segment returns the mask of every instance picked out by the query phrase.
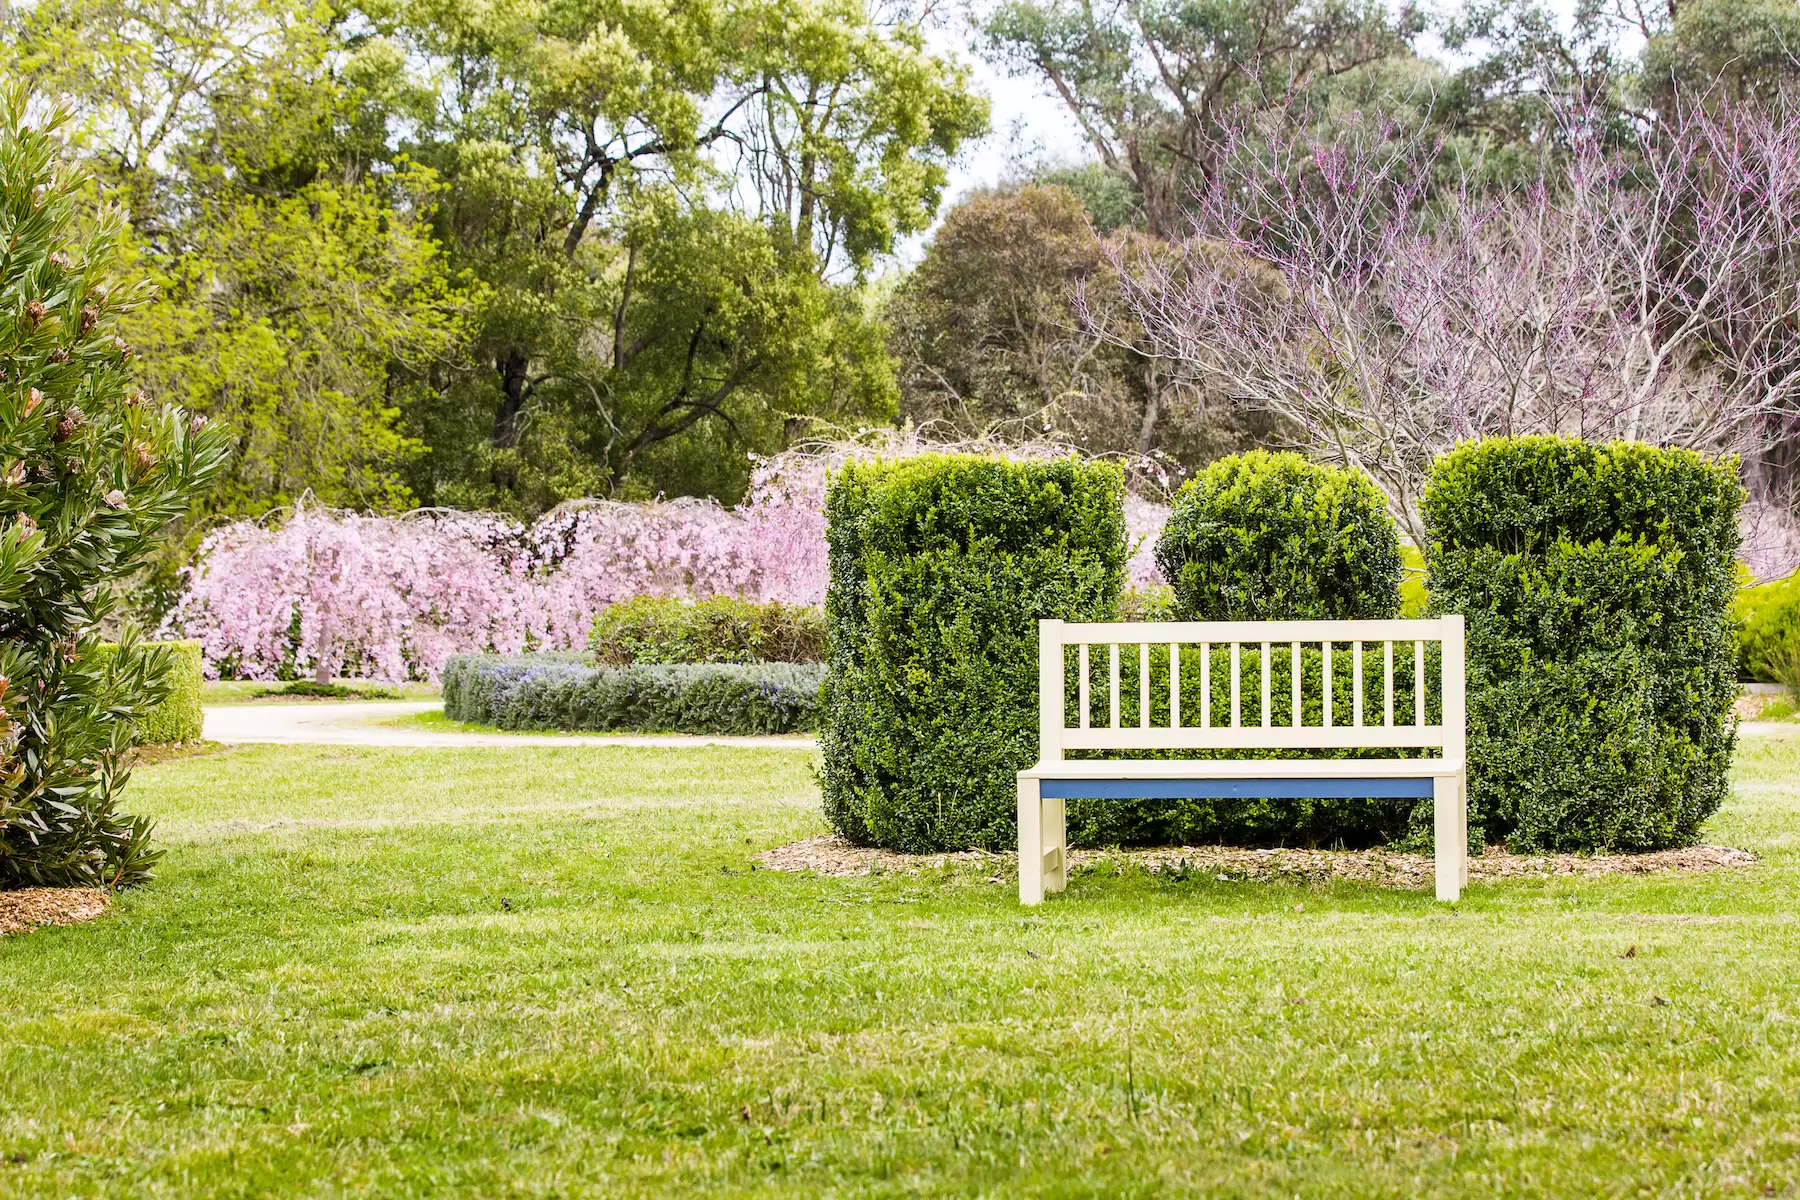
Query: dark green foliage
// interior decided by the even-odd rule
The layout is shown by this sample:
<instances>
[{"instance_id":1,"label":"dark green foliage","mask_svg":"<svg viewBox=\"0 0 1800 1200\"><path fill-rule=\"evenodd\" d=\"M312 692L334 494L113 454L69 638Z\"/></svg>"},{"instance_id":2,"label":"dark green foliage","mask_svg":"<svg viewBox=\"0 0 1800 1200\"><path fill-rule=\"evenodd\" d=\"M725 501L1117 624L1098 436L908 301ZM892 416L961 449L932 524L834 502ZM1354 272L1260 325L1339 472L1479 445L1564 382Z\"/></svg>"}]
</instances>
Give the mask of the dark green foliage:
<instances>
[{"instance_id":1,"label":"dark green foliage","mask_svg":"<svg viewBox=\"0 0 1800 1200\"><path fill-rule=\"evenodd\" d=\"M632 731L735 735L782 734L816 729L825 668L817 664L670 664L596 668L569 655L545 654L520 656L460 655L447 660L443 677L444 711L449 718L517 730Z\"/></svg>"},{"instance_id":2,"label":"dark green foliage","mask_svg":"<svg viewBox=\"0 0 1800 1200\"><path fill-rule=\"evenodd\" d=\"M1741 678L1781 683L1793 691L1800 682L1800 578L1789 579L1741 590L1734 599L1734 612L1738 621L1738 666Z\"/></svg>"},{"instance_id":3,"label":"dark green foliage","mask_svg":"<svg viewBox=\"0 0 1800 1200\"><path fill-rule=\"evenodd\" d=\"M1735 641L1731 615L1741 493L1734 463L1627 442L1598 446L1566 438L1535 437L1468 443L1437 461L1424 497L1431 598L1437 610L1467 614L1471 825L1528 850L1648 850L1690 844L1724 798L1734 741Z\"/></svg>"},{"instance_id":4,"label":"dark green foliage","mask_svg":"<svg viewBox=\"0 0 1800 1200\"><path fill-rule=\"evenodd\" d=\"M589 646L598 662L611 665L724 662L822 662L825 656L825 625L822 611L807 606L748 602L725 595L696 601L674 597L643 596L605 607L596 617Z\"/></svg>"},{"instance_id":5,"label":"dark green foliage","mask_svg":"<svg viewBox=\"0 0 1800 1200\"><path fill-rule=\"evenodd\" d=\"M156 855L149 847L149 824L117 809L136 719L168 696L169 650L141 646L128 628L115 653L101 654L92 630L115 608L114 586L140 563L160 532L217 474L225 461L226 439L174 408L152 409L131 389L126 367L132 349L117 337L117 319L141 297L112 287L120 222L106 215L78 240L86 179L59 167L61 112L42 123L28 123L23 88L0 89L0 885L123 885L146 879Z\"/></svg>"},{"instance_id":6,"label":"dark green foliage","mask_svg":"<svg viewBox=\"0 0 1800 1200\"><path fill-rule=\"evenodd\" d=\"M1071 459L1020 464L973 456L928 456L899 462L852 464L832 478L828 491L830 671L823 736L825 814L836 830L854 843L916 852L1009 847L1016 839L1016 773L1032 764L1037 754L1037 620L1104 620L1116 611L1126 554L1122 473L1114 466Z\"/></svg>"},{"instance_id":7,"label":"dark green foliage","mask_svg":"<svg viewBox=\"0 0 1800 1200\"><path fill-rule=\"evenodd\" d=\"M1161 799L1149 801L1070 800L1067 807L1070 844L1078 846L1220 843L1263 846L1366 846L1401 840L1411 833L1418 801L1411 799L1299 799ZM1199 727L1204 723L1203 697L1210 693L1210 721L1215 726L1230 724L1230 650L1213 647L1206 688L1202 688L1202 657L1198 646L1183 646L1180 665L1183 727ZM1416 752L1381 749L1359 750L1306 749L1247 751L1071 751L1068 757L1192 759L1369 758L1407 757ZM1345 727L1355 722L1355 653L1348 646L1333 648L1332 723ZM1292 648L1277 644L1270 651L1271 725L1292 727ZM1302 725L1320 726L1323 714L1322 653L1315 643L1301 649ZM1384 723L1384 668L1381 645L1365 645L1363 667L1363 723L1376 726ZM1261 652L1258 646L1241 647L1240 684L1241 724L1261 725ZM1127 728L1139 725L1141 696L1139 647L1120 647L1120 723ZM1393 722L1411 725L1415 717L1413 649L1395 645ZM1091 647L1089 723L1104 726L1110 720L1109 670L1104 647ZM1168 725L1168 651L1167 644L1150 646L1151 726ZM1427 725L1441 720L1441 660L1434 644L1425 654ZM1070 651L1065 669L1066 723L1073 728L1079 721L1078 657Z\"/></svg>"},{"instance_id":8,"label":"dark green foliage","mask_svg":"<svg viewBox=\"0 0 1800 1200\"><path fill-rule=\"evenodd\" d=\"M167 692L165 699L135 714L136 742L140 744L176 743L200 739L203 731L202 687L203 669L201 646L198 641L176 641L149 645L144 649L155 653L164 665L152 667ZM92 649L97 665L110 663L118 654L117 643L100 643Z\"/></svg>"},{"instance_id":9,"label":"dark green foliage","mask_svg":"<svg viewBox=\"0 0 1800 1200\"><path fill-rule=\"evenodd\" d=\"M399 698L401 693L391 688L365 685L361 686L332 683L321 683L311 680L293 680L278 687L259 689L251 693L254 698L288 697L306 699L345 699L382 700Z\"/></svg>"},{"instance_id":10,"label":"dark green foliage","mask_svg":"<svg viewBox=\"0 0 1800 1200\"><path fill-rule=\"evenodd\" d=\"M1181 488L1155 552L1159 568L1174 587L1178 618L1208 620L1338 619L1390 618L1398 614L1401 561L1398 535L1381 493L1362 472L1314 465L1297 454L1254 451L1216 461Z\"/></svg>"}]
</instances>

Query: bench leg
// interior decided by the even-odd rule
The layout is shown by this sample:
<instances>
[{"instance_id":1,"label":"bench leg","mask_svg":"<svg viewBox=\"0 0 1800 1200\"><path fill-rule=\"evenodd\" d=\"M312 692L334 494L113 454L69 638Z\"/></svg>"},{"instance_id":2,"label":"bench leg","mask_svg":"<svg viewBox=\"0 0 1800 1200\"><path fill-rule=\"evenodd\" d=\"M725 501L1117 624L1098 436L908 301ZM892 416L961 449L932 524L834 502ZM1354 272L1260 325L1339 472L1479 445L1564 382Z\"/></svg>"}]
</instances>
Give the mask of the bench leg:
<instances>
[{"instance_id":1,"label":"bench leg","mask_svg":"<svg viewBox=\"0 0 1800 1200\"><path fill-rule=\"evenodd\" d=\"M1457 776L1437 776L1434 780L1434 838L1436 899L1443 902L1455 901L1459 898L1466 872L1466 812L1463 800L1461 779Z\"/></svg>"},{"instance_id":2,"label":"bench leg","mask_svg":"<svg viewBox=\"0 0 1800 1200\"><path fill-rule=\"evenodd\" d=\"M1044 851L1042 856L1046 861L1044 871L1044 887L1047 892L1065 891L1067 878L1066 851L1066 800L1054 797L1041 800Z\"/></svg>"},{"instance_id":3,"label":"bench leg","mask_svg":"<svg viewBox=\"0 0 1800 1200\"><path fill-rule=\"evenodd\" d=\"M1042 804L1039 781L1034 778L1019 778L1018 783L1018 835L1019 839L1018 870L1020 903L1028 906L1041 904L1044 894Z\"/></svg>"},{"instance_id":4,"label":"bench leg","mask_svg":"<svg viewBox=\"0 0 1800 1200\"><path fill-rule=\"evenodd\" d=\"M1467 777L1466 770L1457 776L1459 797L1458 808L1460 819L1460 837L1459 844L1462 848L1461 860L1461 886L1466 887L1469 881L1470 867L1468 849Z\"/></svg>"}]
</instances>

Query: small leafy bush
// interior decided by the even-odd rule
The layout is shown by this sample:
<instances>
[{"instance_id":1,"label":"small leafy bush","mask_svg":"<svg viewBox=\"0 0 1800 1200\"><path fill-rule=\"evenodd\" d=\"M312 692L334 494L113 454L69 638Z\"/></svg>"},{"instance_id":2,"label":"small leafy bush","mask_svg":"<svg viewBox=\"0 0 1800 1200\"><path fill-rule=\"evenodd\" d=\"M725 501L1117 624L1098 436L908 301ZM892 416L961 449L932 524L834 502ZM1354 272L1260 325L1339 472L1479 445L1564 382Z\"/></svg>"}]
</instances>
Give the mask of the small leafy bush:
<instances>
[{"instance_id":1,"label":"small leafy bush","mask_svg":"<svg viewBox=\"0 0 1800 1200\"><path fill-rule=\"evenodd\" d=\"M1123 476L1116 466L1073 459L1016 463L981 457L937 455L901 461L851 464L830 479L827 495L829 667L823 736L825 813L837 832L854 843L914 852L1005 848L1016 843L1016 775L1037 756L1037 620L1104 620L1115 614L1127 560Z\"/></svg>"},{"instance_id":2,"label":"small leafy bush","mask_svg":"<svg viewBox=\"0 0 1800 1200\"><path fill-rule=\"evenodd\" d=\"M821 664L663 664L622 667L595 666L571 655L540 654L519 656L459 655L447 660L443 678L444 711L449 718L514 730L627 731L735 735L781 734L816 729L825 669Z\"/></svg>"},{"instance_id":3,"label":"small leafy bush","mask_svg":"<svg viewBox=\"0 0 1800 1200\"><path fill-rule=\"evenodd\" d=\"M1437 460L1424 494L1430 592L1437 610L1467 614L1471 826L1526 850L1643 851L1690 844L1725 797L1736 730L1729 717L1736 694L1736 644L1731 616L1741 492L1735 462L1632 443L1593 445L1571 438L1535 437L1468 443Z\"/></svg>"},{"instance_id":4,"label":"small leafy bush","mask_svg":"<svg viewBox=\"0 0 1800 1200\"><path fill-rule=\"evenodd\" d=\"M167 692L164 699L135 714L136 742L140 744L172 743L199 740L203 731L202 686L203 674L201 644L195 640L162 643L145 643L144 647L153 657L151 669ZM96 666L107 666L117 659L117 643L99 643L93 649Z\"/></svg>"},{"instance_id":5,"label":"small leafy bush","mask_svg":"<svg viewBox=\"0 0 1800 1200\"><path fill-rule=\"evenodd\" d=\"M1780 683L1792 693L1800 686L1800 577L1740 590L1734 600L1734 612L1738 620L1738 665L1741 677L1753 680Z\"/></svg>"},{"instance_id":6,"label":"small leafy bush","mask_svg":"<svg viewBox=\"0 0 1800 1200\"><path fill-rule=\"evenodd\" d=\"M823 662L826 638L824 616L817 608L777 603L754 603L722 595L699 600L664 596L642 596L606 607L596 616L589 643L598 662L609 665L729 662Z\"/></svg>"},{"instance_id":7,"label":"small leafy bush","mask_svg":"<svg viewBox=\"0 0 1800 1200\"><path fill-rule=\"evenodd\" d=\"M1177 617L1192 620L1348 619L1392 618L1400 608L1401 557L1398 533L1380 490L1362 472L1316 465L1296 454L1253 451L1215 461L1181 488L1156 549L1157 566L1174 587Z\"/></svg>"}]
</instances>

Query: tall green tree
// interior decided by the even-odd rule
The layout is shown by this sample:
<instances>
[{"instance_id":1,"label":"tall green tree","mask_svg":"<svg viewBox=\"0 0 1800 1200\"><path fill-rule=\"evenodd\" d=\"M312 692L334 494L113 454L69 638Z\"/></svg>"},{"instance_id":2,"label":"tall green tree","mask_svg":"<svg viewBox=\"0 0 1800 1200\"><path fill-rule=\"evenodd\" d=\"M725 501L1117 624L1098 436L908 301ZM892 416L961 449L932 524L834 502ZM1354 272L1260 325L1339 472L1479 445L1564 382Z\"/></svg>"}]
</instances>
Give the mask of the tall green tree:
<instances>
[{"instance_id":1,"label":"tall green tree","mask_svg":"<svg viewBox=\"0 0 1800 1200\"><path fill-rule=\"evenodd\" d=\"M1284 103L1293 96L1327 88L1351 74L1406 55L1408 39L1421 25L1409 4L1397 13L1368 0L1047 0L1003 0L982 24L989 55L1013 73L1040 80L1078 122L1100 164L1132 185L1140 197L1145 228L1157 237L1174 238L1182 233L1182 210L1194 188L1212 178L1223 124L1245 110Z\"/></svg>"},{"instance_id":2,"label":"tall green tree","mask_svg":"<svg viewBox=\"0 0 1800 1200\"><path fill-rule=\"evenodd\" d=\"M416 490L434 501L534 510L579 492L708 491L729 496L744 486L749 452L775 450L812 419L846 423L891 415L895 393L876 324L858 285L873 261L934 218L950 158L986 122L960 68L926 53L916 28L879 25L858 0L716 0L667 8L594 0L495 9L454 0L420 0L380 26L413 59L436 64L437 104L406 147L446 184L435 227L452 260L489 289L474 346L480 370L441 377L437 399L407 426L434 449L421 463Z\"/></svg>"},{"instance_id":3,"label":"tall green tree","mask_svg":"<svg viewBox=\"0 0 1800 1200\"><path fill-rule=\"evenodd\" d=\"M123 205L129 221L128 270L157 287L155 299L124 317L123 333L140 349L139 384L154 401L174 401L217 420L234 434L237 451L227 477L206 501L207 511L255 515L310 490L328 503L374 508L413 503L400 469L424 449L400 430L400 415L431 366L456 357L478 289L458 289L427 223L439 189L429 170L392 153L387 124L411 102L402 65L384 45L344 33L343 16L322 5L261 0L41 0L11 13L4 27L17 69L39 91L68 98L84 116L82 138L98 194Z\"/></svg>"}]
</instances>

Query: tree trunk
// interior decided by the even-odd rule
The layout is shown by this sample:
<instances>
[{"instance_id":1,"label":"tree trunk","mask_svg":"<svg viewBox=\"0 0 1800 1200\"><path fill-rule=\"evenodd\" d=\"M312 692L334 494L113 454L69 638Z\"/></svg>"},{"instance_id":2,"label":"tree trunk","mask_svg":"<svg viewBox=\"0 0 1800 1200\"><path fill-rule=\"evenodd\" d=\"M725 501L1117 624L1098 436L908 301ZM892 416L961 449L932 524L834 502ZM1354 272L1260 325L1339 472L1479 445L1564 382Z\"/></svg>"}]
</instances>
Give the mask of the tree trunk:
<instances>
[{"instance_id":1,"label":"tree trunk","mask_svg":"<svg viewBox=\"0 0 1800 1200\"><path fill-rule=\"evenodd\" d=\"M524 352L515 348L507 351L504 356L495 362L500 377L503 395L501 404L497 413L491 438L492 444L499 448L510 448L517 444L520 417L524 405L529 361Z\"/></svg>"}]
</instances>

